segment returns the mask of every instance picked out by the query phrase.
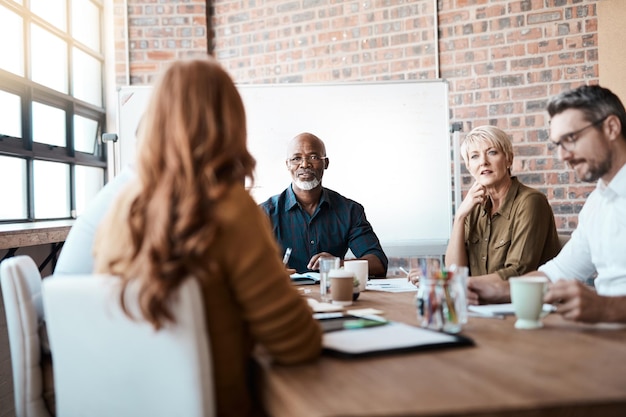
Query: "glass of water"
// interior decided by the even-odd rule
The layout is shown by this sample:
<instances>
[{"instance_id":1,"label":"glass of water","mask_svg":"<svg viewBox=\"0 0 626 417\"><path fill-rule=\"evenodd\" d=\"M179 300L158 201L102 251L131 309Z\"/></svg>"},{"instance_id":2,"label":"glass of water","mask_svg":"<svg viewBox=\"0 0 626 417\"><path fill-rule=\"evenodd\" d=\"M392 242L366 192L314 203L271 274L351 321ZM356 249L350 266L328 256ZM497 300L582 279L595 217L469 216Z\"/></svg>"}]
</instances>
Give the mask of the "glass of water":
<instances>
[{"instance_id":1,"label":"glass of water","mask_svg":"<svg viewBox=\"0 0 626 417\"><path fill-rule=\"evenodd\" d=\"M319 259L320 285L320 297L322 302L330 302L331 298L330 293L330 281L328 277L329 273L332 269L340 269L340 258L332 256L324 256Z\"/></svg>"}]
</instances>

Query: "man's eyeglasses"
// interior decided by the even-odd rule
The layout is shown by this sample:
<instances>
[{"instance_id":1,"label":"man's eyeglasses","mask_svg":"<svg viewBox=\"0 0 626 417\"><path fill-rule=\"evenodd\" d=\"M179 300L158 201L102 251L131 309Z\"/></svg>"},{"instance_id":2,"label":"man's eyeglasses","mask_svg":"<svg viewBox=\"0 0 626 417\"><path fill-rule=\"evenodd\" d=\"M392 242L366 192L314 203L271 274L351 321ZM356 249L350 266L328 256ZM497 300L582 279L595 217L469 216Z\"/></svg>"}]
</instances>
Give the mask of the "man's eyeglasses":
<instances>
[{"instance_id":1,"label":"man's eyeglasses","mask_svg":"<svg viewBox=\"0 0 626 417\"><path fill-rule=\"evenodd\" d=\"M566 134L561 136L561 137L558 141L549 143L550 149L555 149L561 145L564 150L569 152L574 150L576 143L580 138L580 134L591 127L594 127L604 122L608 118L608 114L607 116L595 121L580 129Z\"/></svg>"},{"instance_id":2,"label":"man's eyeglasses","mask_svg":"<svg viewBox=\"0 0 626 417\"><path fill-rule=\"evenodd\" d=\"M328 158L315 155L311 155L309 156L297 156L290 158L288 158L288 162L293 166L297 166L301 165L304 160L311 163L312 164L318 164Z\"/></svg>"}]
</instances>

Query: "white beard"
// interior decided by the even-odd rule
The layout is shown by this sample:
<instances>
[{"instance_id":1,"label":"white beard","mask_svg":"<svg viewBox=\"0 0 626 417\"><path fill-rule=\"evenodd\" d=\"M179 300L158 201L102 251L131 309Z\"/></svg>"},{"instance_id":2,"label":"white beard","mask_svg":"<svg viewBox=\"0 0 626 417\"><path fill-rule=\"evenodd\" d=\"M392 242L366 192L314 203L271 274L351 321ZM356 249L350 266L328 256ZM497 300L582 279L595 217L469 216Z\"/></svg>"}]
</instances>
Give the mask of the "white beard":
<instances>
[{"instance_id":1,"label":"white beard","mask_svg":"<svg viewBox=\"0 0 626 417\"><path fill-rule=\"evenodd\" d=\"M302 190L307 191L311 190L315 188L321 184L319 183L321 183L319 179L316 178L310 181L305 181L295 180L294 183L296 186Z\"/></svg>"}]
</instances>

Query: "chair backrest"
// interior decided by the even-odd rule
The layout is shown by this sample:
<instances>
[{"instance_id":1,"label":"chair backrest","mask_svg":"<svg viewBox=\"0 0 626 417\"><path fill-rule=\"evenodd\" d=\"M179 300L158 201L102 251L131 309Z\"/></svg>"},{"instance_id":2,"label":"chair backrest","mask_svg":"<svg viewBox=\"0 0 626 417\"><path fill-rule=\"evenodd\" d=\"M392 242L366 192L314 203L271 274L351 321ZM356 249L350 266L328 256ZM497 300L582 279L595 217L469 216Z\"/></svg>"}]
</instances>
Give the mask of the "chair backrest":
<instances>
[{"instance_id":1,"label":"chair backrest","mask_svg":"<svg viewBox=\"0 0 626 417\"><path fill-rule=\"evenodd\" d=\"M8 335L11 357L16 417L50 417L43 398L43 381L40 363L42 358L39 334L39 328L43 321L44 315L41 296L42 278L37 266L29 256L15 256L4 260L0 265L0 279L7 322Z\"/></svg>"},{"instance_id":2,"label":"chair backrest","mask_svg":"<svg viewBox=\"0 0 626 417\"><path fill-rule=\"evenodd\" d=\"M130 318L121 310L119 278L102 275L78 275L74 276L57 276L44 282L43 294L50 346L53 354L57 415L65 417L100 416L132 417L137 416L169 417L176 415L195 417L213 416L215 407L212 369L208 335L200 289L196 279L187 279L172 297L170 306L176 322L168 324L157 331L139 315L137 286L130 286L125 294L125 302L134 318Z\"/></svg>"}]
</instances>

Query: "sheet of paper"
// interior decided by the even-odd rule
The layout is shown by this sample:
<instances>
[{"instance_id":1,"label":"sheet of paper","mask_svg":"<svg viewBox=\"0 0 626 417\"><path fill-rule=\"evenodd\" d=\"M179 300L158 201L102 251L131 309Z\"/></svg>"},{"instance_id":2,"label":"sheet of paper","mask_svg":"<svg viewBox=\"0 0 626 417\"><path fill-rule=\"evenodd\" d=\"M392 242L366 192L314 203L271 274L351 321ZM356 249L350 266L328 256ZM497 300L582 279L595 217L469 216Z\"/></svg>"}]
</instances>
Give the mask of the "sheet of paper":
<instances>
[{"instance_id":1,"label":"sheet of paper","mask_svg":"<svg viewBox=\"0 0 626 417\"><path fill-rule=\"evenodd\" d=\"M357 316L380 315L385 313L383 311L378 309L372 308L364 308L360 309L355 309L347 310L347 313L356 316Z\"/></svg>"},{"instance_id":2,"label":"sheet of paper","mask_svg":"<svg viewBox=\"0 0 626 417\"><path fill-rule=\"evenodd\" d=\"M514 309L512 303L506 303L504 304L498 304L476 305L472 305L468 307L469 311L481 314L488 315L514 315ZM543 304L543 312L548 313L555 311L555 307L550 304Z\"/></svg>"},{"instance_id":3,"label":"sheet of paper","mask_svg":"<svg viewBox=\"0 0 626 417\"><path fill-rule=\"evenodd\" d=\"M374 291L395 292L417 292L417 287L410 282L405 278L391 278L387 279L370 279L367 284L366 289Z\"/></svg>"},{"instance_id":4,"label":"sheet of paper","mask_svg":"<svg viewBox=\"0 0 626 417\"><path fill-rule=\"evenodd\" d=\"M336 305L329 303L320 302L312 298L307 298L307 301L313 312L318 313L329 312L342 311L345 307L338 305Z\"/></svg>"}]
</instances>

